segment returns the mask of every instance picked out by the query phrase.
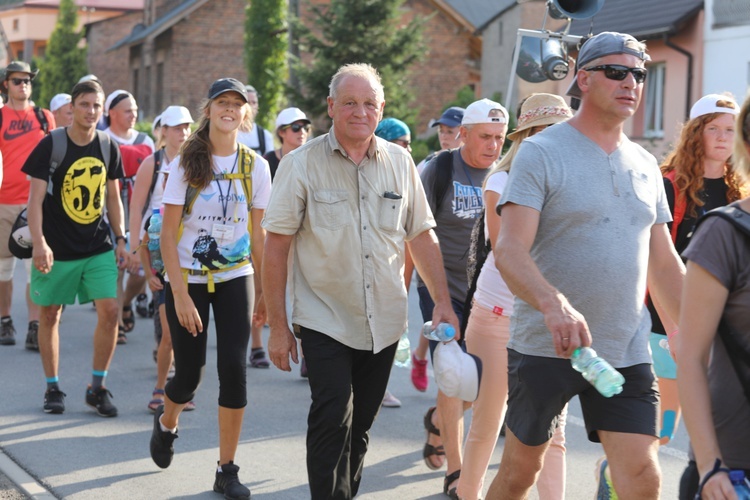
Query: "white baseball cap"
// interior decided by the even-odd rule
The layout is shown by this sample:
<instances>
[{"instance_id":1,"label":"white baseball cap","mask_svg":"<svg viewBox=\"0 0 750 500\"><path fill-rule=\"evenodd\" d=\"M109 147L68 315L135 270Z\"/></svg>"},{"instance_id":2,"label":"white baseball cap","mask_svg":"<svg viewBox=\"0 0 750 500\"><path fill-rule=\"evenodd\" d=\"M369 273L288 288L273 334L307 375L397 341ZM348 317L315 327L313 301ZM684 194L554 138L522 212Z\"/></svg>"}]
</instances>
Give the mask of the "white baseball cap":
<instances>
[{"instance_id":1,"label":"white baseball cap","mask_svg":"<svg viewBox=\"0 0 750 500\"><path fill-rule=\"evenodd\" d=\"M289 125L297 121L303 121L309 124L311 121L306 117L305 113L298 108L294 107L290 107L283 110L277 116L275 124L277 129L284 126Z\"/></svg>"},{"instance_id":2,"label":"white baseball cap","mask_svg":"<svg viewBox=\"0 0 750 500\"><path fill-rule=\"evenodd\" d=\"M182 106L168 106L162 113L159 118L162 126L175 126L187 123L193 123L194 121L188 109Z\"/></svg>"},{"instance_id":3,"label":"white baseball cap","mask_svg":"<svg viewBox=\"0 0 750 500\"><path fill-rule=\"evenodd\" d=\"M485 98L474 102L467 107L462 117L461 125L503 123L507 124L509 121L509 116L507 110L500 104L489 99ZM503 116L489 116L493 110L499 110Z\"/></svg>"},{"instance_id":4,"label":"white baseball cap","mask_svg":"<svg viewBox=\"0 0 750 500\"><path fill-rule=\"evenodd\" d=\"M66 93L61 93L54 96L50 102L50 111L53 112L59 109L63 106L67 104L71 103L71 95Z\"/></svg>"},{"instance_id":5,"label":"white baseball cap","mask_svg":"<svg viewBox=\"0 0 750 500\"><path fill-rule=\"evenodd\" d=\"M456 340L445 343L439 343L435 350L433 365L435 379L440 390L449 397L456 397L464 401L473 402L478 396L482 372L482 362L478 357L463 351Z\"/></svg>"},{"instance_id":6,"label":"white baseball cap","mask_svg":"<svg viewBox=\"0 0 750 500\"><path fill-rule=\"evenodd\" d=\"M712 94L708 94L697 101L692 107L689 115L691 120L700 116L713 113L726 113L735 115L735 116L739 114L739 106L733 97L728 95ZM725 107L716 105L720 101L730 102L733 103L734 107Z\"/></svg>"}]
</instances>

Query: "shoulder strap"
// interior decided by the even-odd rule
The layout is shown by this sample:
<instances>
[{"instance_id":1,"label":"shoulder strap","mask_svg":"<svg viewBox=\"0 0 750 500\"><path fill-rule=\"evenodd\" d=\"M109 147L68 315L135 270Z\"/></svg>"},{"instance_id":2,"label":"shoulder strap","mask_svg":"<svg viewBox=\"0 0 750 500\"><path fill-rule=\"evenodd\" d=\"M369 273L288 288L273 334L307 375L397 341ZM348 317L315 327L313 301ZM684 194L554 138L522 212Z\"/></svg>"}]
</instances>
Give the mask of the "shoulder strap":
<instances>
[{"instance_id":1,"label":"shoulder strap","mask_svg":"<svg viewBox=\"0 0 750 500\"><path fill-rule=\"evenodd\" d=\"M710 217L715 216L720 217L730 222L738 230L747 236L750 236L750 214L739 208L738 208L735 203L714 209L708 212L701 217L696 225L696 230L701 223Z\"/></svg>"},{"instance_id":2,"label":"shoulder strap","mask_svg":"<svg viewBox=\"0 0 750 500\"><path fill-rule=\"evenodd\" d=\"M684 195L679 191L675 181L676 174L676 170L670 170L664 177L671 181L674 193L674 206L673 219L671 231L671 236L674 244L676 241L679 227L684 218L687 207L687 203Z\"/></svg>"},{"instance_id":3,"label":"shoulder strap","mask_svg":"<svg viewBox=\"0 0 750 500\"><path fill-rule=\"evenodd\" d=\"M142 212L142 216L145 216L148 212L150 207L150 203L155 187L158 178L164 150L160 149L155 152L153 156L154 164L152 176L148 193Z\"/></svg>"},{"instance_id":4,"label":"shoulder strap","mask_svg":"<svg viewBox=\"0 0 750 500\"><path fill-rule=\"evenodd\" d=\"M259 145L259 151L261 155L265 154L266 150L265 143L265 137L264 128L258 124L256 123Z\"/></svg>"},{"instance_id":5,"label":"shoulder strap","mask_svg":"<svg viewBox=\"0 0 750 500\"><path fill-rule=\"evenodd\" d=\"M111 159L111 153L112 141L110 135L105 132L100 130L96 130L97 135L103 159L104 164L107 170L109 170Z\"/></svg>"},{"instance_id":6,"label":"shoulder strap","mask_svg":"<svg viewBox=\"0 0 750 500\"><path fill-rule=\"evenodd\" d=\"M54 172L62 162L66 154L67 148L67 128L58 128L50 132L50 134L52 141L52 149L49 162L49 176L47 188L47 193L52 195L53 191L53 185L52 181Z\"/></svg>"},{"instance_id":7,"label":"shoulder strap","mask_svg":"<svg viewBox=\"0 0 750 500\"><path fill-rule=\"evenodd\" d=\"M449 150L440 153L435 160L436 164L436 169L433 186L433 194L435 197L435 213L439 212L443 200L452 180L453 164L453 150Z\"/></svg>"},{"instance_id":8,"label":"shoulder strap","mask_svg":"<svg viewBox=\"0 0 750 500\"><path fill-rule=\"evenodd\" d=\"M44 135L50 134L49 127L49 123L45 114L42 108L36 106L33 108L37 119L43 131Z\"/></svg>"},{"instance_id":9,"label":"shoulder strap","mask_svg":"<svg viewBox=\"0 0 750 500\"><path fill-rule=\"evenodd\" d=\"M147 135L143 132L138 132L138 133L133 143L133 145L137 145L141 144L145 142Z\"/></svg>"}]
</instances>

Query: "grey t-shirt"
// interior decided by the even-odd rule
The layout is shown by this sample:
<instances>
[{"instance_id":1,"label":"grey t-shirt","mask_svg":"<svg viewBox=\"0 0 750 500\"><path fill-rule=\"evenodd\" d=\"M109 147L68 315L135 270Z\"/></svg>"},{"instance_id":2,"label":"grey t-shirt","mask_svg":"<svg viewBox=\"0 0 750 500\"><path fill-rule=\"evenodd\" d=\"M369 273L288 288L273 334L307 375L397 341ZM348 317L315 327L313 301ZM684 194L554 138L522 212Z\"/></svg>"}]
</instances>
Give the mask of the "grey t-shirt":
<instances>
[{"instance_id":1,"label":"grey t-shirt","mask_svg":"<svg viewBox=\"0 0 750 500\"><path fill-rule=\"evenodd\" d=\"M729 292L722 316L745 348L750 350L750 258L747 237L740 233L727 221L718 217L710 217L699 226L683 256L701 266L719 281ZM750 425L750 405L723 343L717 333L714 340L708 370L708 378L713 418L720 450L725 463L732 468L750 469Z\"/></svg>"},{"instance_id":2,"label":"grey t-shirt","mask_svg":"<svg viewBox=\"0 0 750 500\"><path fill-rule=\"evenodd\" d=\"M440 208L436 213L434 186L437 167L437 156L428 162L421 174L423 186L437 225L434 230L438 238L443 259L451 298L463 302L465 299L468 287L466 275L467 258L471 233L476 218L481 214L483 203L481 188L484 179L489 169L475 168L466 164L461 156L460 149L452 152L452 180L441 203ZM418 283L423 286L423 281L418 277Z\"/></svg>"},{"instance_id":3,"label":"grey t-shirt","mask_svg":"<svg viewBox=\"0 0 750 500\"><path fill-rule=\"evenodd\" d=\"M501 198L501 204L512 203L529 207L540 212L539 226L530 254L545 279L565 296L575 309L583 314L591 331L594 349L616 368L651 362L648 344L650 317L644 303L650 237L653 224L671 221L661 174L654 157L638 145L626 139L614 152L608 155L595 143L567 123L561 123L525 140L513 162L507 186ZM517 297L511 319L511 336L508 347L527 355L556 357L552 338L539 311Z\"/></svg>"}]
</instances>

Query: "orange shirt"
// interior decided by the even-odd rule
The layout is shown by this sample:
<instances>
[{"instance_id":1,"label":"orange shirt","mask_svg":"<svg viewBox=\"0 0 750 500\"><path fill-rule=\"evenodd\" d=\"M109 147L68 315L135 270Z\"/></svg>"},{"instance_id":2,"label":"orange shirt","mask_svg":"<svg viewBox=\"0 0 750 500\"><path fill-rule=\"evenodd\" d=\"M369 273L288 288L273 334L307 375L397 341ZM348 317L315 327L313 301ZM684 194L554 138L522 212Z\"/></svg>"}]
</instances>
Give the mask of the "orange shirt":
<instances>
[{"instance_id":1,"label":"orange shirt","mask_svg":"<svg viewBox=\"0 0 750 500\"><path fill-rule=\"evenodd\" d=\"M21 170L30 153L44 136L42 128L31 106L22 111L13 110L7 105L0 110L2 117L2 125L0 129L0 149L3 159L3 179L0 188L0 204L15 205L26 204L28 201L30 182ZM43 111L49 124L49 131L55 128L55 121L52 113L45 109Z\"/></svg>"}]
</instances>

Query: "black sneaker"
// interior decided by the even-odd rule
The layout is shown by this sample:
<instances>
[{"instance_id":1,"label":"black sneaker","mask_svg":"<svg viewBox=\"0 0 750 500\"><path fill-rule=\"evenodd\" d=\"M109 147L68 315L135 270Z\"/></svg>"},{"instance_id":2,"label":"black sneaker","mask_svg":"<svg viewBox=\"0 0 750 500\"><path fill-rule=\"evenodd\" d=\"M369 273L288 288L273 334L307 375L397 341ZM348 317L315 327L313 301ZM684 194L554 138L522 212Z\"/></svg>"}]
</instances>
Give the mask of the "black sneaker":
<instances>
[{"instance_id":1,"label":"black sneaker","mask_svg":"<svg viewBox=\"0 0 750 500\"><path fill-rule=\"evenodd\" d=\"M25 348L29 350L39 351L38 337L39 321L31 321L29 324L27 335L25 343Z\"/></svg>"},{"instance_id":2,"label":"black sneaker","mask_svg":"<svg viewBox=\"0 0 750 500\"><path fill-rule=\"evenodd\" d=\"M11 346L16 344L15 336L16 332L12 320L9 319L8 321L4 321L0 322L0 345L11 345Z\"/></svg>"},{"instance_id":3,"label":"black sneaker","mask_svg":"<svg viewBox=\"0 0 750 500\"><path fill-rule=\"evenodd\" d=\"M173 443L178 437L177 433L173 433L168 431L162 431L159 420L164 411L163 404L155 411L152 435L150 441L150 450L151 458L157 466L163 469L168 468L172 461L174 453Z\"/></svg>"},{"instance_id":4,"label":"black sneaker","mask_svg":"<svg viewBox=\"0 0 750 500\"><path fill-rule=\"evenodd\" d=\"M96 410L97 414L103 417L115 417L118 413L117 408L111 403L109 398L113 397L110 391L103 386L93 390L89 384L86 393L85 401L87 405Z\"/></svg>"},{"instance_id":5,"label":"black sneaker","mask_svg":"<svg viewBox=\"0 0 750 500\"><path fill-rule=\"evenodd\" d=\"M224 499L239 500L249 500L251 497L251 491L239 481L238 474L239 468L231 460L229 463L220 466L221 472L217 471L215 477L215 482L213 488L215 492L224 494Z\"/></svg>"},{"instance_id":6,"label":"black sneaker","mask_svg":"<svg viewBox=\"0 0 750 500\"><path fill-rule=\"evenodd\" d=\"M144 293L140 293L136 298L136 310L137 314L143 318L149 317L149 303L148 296Z\"/></svg>"},{"instance_id":7,"label":"black sneaker","mask_svg":"<svg viewBox=\"0 0 750 500\"><path fill-rule=\"evenodd\" d=\"M44 404L43 409L46 413L61 414L65 411L65 404L64 399L66 394L61 391L57 388L51 388L46 391L44 397Z\"/></svg>"}]
</instances>

